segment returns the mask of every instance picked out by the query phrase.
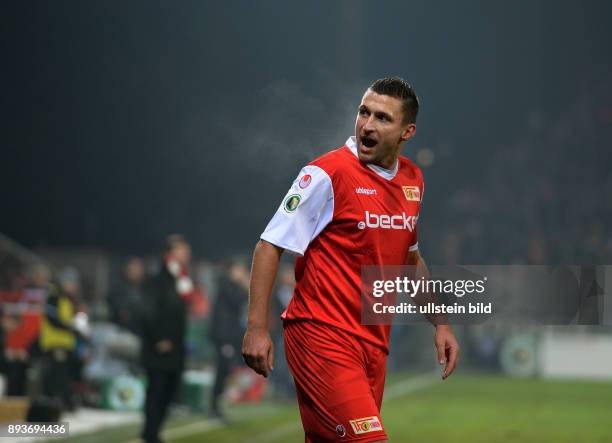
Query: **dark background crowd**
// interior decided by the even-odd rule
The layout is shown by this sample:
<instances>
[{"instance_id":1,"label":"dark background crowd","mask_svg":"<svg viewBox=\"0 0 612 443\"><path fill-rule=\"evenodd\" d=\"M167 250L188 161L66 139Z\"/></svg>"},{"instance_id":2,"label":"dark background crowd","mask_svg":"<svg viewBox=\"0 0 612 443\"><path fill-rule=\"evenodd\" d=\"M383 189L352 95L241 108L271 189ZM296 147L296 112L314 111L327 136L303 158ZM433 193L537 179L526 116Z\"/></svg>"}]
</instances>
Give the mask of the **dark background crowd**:
<instances>
[{"instance_id":1,"label":"dark background crowd","mask_svg":"<svg viewBox=\"0 0 612 443\"><path fill-rule=\"evenodd\" d=\"M97 293L99 274L88 272L88 254L81 258L83 267L79 270L79 254L72 255L77 265L67 265L61 261L52 263L20 246L5 236L0 240L0 262L4 282L1 290L0 371L4 378L3 395L11 397L29 397L31 418L48 419L48 414L74 412L79 406L108 407L104 399L103 385L113 378L126 376L146 380L146 402L130 408L144 407L149 425L142 433L146 441L154 441L172 399L187 403L182 385L182 374L190 370L211 374L214 378L188 407L225 420L225 396L234 384L233 402L254 395L249 401L261 400L264 391L259 388L259 393L238 392L236 377L231 376L242 367L241 346L245 325L249 275L249 260L237 255L215 263L191 259L191 247L184 237L175 235L159 256L115 258L115 265L109 265L104 275L106 292ZM271 323L278 338L281 331L279 317L293 292L292 268L286 267L273 300L274 314ZM291 381L283 364L265 394L286 400L292 393ZM183 245L187 252L175 253L176 244ZM175 269L171 254L177 254L179 266ZM252 376L252 384L260 383ZM117 410L130 406L118 405Z\"/></svg>"}]
</instances>

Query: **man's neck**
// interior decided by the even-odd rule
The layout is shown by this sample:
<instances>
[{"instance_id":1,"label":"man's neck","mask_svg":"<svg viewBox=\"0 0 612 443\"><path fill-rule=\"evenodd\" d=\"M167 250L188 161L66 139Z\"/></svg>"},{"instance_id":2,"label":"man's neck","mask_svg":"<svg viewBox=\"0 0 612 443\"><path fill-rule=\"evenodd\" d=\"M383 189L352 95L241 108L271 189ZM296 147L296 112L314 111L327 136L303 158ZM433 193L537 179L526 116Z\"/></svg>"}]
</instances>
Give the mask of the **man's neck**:
<instances>
[{"instance_id":1,"label":"man's neck","mask_svg":"<svg viewBox=\"0 0 612 443\"><path fill-rule=\"evenodd\" d=\"M385 169L390 172L394 170L398 160L398 156L397 155L393 157L392 158L383 160L379 162L372 162L371 164L379 167Z\"/></svg>"}]
</instances>

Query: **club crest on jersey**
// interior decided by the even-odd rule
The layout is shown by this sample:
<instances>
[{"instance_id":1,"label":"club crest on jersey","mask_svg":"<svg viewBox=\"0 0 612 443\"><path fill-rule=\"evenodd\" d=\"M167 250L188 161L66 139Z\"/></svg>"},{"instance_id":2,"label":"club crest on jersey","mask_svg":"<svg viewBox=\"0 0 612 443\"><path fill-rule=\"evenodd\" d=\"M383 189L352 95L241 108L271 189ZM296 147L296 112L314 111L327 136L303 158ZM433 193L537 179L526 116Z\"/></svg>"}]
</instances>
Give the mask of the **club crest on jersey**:
<instances>
[{"instance_id":1,"label":"club crest on jersey","mask_svg":"<svg viewBox=\"0 0 612 443\"><path fill-rule=\"evenodd\" d=\"M312 180L312 176L309 174L307 174L303 176L299 182L299 186L302 190L303 189L307 188L310 184Z\"/></svg>"},{"instance_id":2,"label":"club crest on jersey","mask_svg":"<svg viewBox=\"0 0 612 443\"><path fill-rule=\"evenodd\" d=\"M348 420L355 434L362 434L371 432L382 431L383 429L381 422L377 416L368 417L352 420Z\"/></svg>"},{"instance_id":3,"label":"club crest on jersey","mask_svg":"<svg viewBox=\"0 0 612 443\"><path fill-rule=\"evenodd\" d=\"M301 200L301 196L298 194L292 194L288 196L287 197L283 203L283 207L285 211L289 213L293 213L297 208Z\"/></svg>"},{"instance_id":4,"label":"club crest on jersey","mask_svg":"<svg viewBox=\"0 0 612 443\"><path fill-rule=\"evenodd\" d=\"M420 190L418 186L402 186L402 188L404 195L408 201L420 201L421 197L420 194Z\"/></svg>"}]
</instances>

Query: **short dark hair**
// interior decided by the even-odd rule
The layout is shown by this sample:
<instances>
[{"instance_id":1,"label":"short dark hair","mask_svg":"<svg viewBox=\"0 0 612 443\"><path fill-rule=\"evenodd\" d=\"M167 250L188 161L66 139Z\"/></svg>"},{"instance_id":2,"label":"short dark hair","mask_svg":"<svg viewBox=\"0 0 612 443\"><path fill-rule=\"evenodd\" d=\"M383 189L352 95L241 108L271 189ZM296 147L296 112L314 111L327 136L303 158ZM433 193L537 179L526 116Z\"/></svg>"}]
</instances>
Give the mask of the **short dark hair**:
<instances>
[{"instance_id":1,"label":"short dark hair","mask_svg":"<svg viewBox=\"0 0 612 443\"><path fill-rule=\"evenodd\" d=\"M178 246L183 244L188 245L188 242L182 234L174 233L167 236L164 243L164 253L166 254L170 252Z\"/></svg>"},{"instance_id":2,"label":"short dark hair","mask_svg":"<svg viewBox=\"0 0 612 443\"><path fill-rule=\"evenodd\" d=\"M404 117L403 118L404 123L415 123L419 108L419 100L414 90L408 82L399 77L386 77L388 78L377 79L369 88L370 90L378 94L391 96L401 100Z\"/></svg>"}]
</instances>

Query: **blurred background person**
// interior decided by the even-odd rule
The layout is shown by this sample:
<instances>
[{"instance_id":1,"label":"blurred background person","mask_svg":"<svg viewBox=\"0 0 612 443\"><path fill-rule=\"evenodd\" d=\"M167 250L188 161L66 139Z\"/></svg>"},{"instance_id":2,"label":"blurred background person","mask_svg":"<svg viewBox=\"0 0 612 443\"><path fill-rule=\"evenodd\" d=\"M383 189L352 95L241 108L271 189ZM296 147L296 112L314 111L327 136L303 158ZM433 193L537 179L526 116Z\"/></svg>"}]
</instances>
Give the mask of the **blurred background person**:
<instances>
[{"instance_id":1,"label":"blurred background person","mask_svg":"<svg viewBox=\"0 0 612 443\"><path fill-rule=\"evenodd\" d=\"M6 378L5 396L24 396L26 393L26 375L29 359L29 354L28 349L15 343L21 322L20 317L17 313L10 313L8 309L0 311L0 319L1 333L4 338L3 348L4 366L3 371Z\"/></svg>"},{"instance_id":2,"label":"blurred background person","mask_svg":"<svg viewBox=\"0 0 612 443\"><path fill-rule=\"evenodd\" d=\"M51 272L48 266L42 263L37 263L32 265L29 271L29 283L27 289L28 292L33 292L40 291L45 294L47 293L51 279Z\"/></svg>"},{"instance_id":3,"label":"blurred background person","mask_svg":"<svg viewBox=\"0 0 612 443\"><path fill-rule=\"evenodd\" d=\"M5 371L7 387L5 392L9 396L25 396L27 392L27 370L31 363L32 355L35 351L40 327L37 314L28 308L30 302L44 301L47 296L51 275L49 268L44 263L35 263L28 269L28 284L21 303L7 306L2 315L2 328L5 338L4 345Z\"/></svg>"},{"instance_id":4,"label":"blurred background person","mask_svg":"<svg viewBox=\"0 0 612 443\"><path fill-rule=\"evenodd\" d=\"M142 259L136 257L132 257L127 260L123 269L123 274L120 282L113 287L108 296L108 303L110 318L111 322L134 333L138 333L140 308L142 301L142 287L145 277L145 267Z\"/></svg>"},{"instance_id":5,"label":"blurred background person","mask_svg":"<svg viewBox=\"0 0 612 443\"><path fill-rule=\"evenodd\" d=\"M75 352L77 345L77 338L84 333L77 322L77 298L80 288L79 274L73 267L67 267L58 272L58 285L50 287L45 304L39 339L39 344L42 355L42 396L58 401L61 408L65 410L73 410L75 406L75 400L72 393L72 386L75 376Z\"/></svg>"},{"instance_id":6,"label":"blurred background person","mask_svg":"<svg viewBox=\"0 0 612 443\"><path fill-rule=\"evenodd\" d=\"M193 284L188 273L188 268L191 258L191 247L183 235L173 234L166 239L160 272L145 283L143 308L142 335L142 359L147 378L146 396L144 414L145 421L141 436L146 443L157 443L161 441L159 434L169 406L176 394L185 364L185 340L187 320L187 301L193 290Z\"/></svg>"},{"instance_id":7,"label":"blurred background person","mask_svg":"<svg viewBox=\"0 0 612 443\"><path fill-rule=\"evenodd\" d=\"M272 312L274 316L270 324L274 325L272 332L275 345L275 369L271 377L277 398L283 400L293 399L295 395L293 380L286 361L283 334L282 323L280 319L281 314L286 310L292 297L295 284L294 270L292 265L283 265L281 269L276 287L273 293L272 304Z\"/></svg>"},{"instance_id":8,"label":"blurred background person","mask_svg":"<svg viewBox=\"0 0 612 443\"><path fill-rule=\"evenodd\" d=\"M220 401L227 381L233 367L241 362L241 356L240 351L245 328L245 322L244 318L246 306L248 302L249 270L242 259L232 259L224 263L222 272L217 283L217 294L215 299L211 317L210 338L215 351L216 363L216 374L211 398L210 415L215 418L224 419L225 416L220 406Z\"/></svg>"}]
</instances>

